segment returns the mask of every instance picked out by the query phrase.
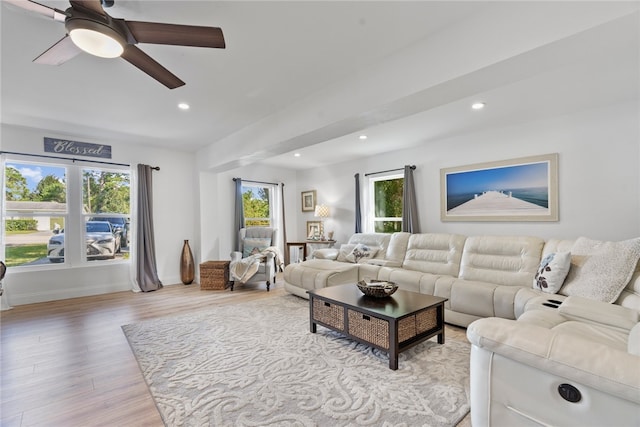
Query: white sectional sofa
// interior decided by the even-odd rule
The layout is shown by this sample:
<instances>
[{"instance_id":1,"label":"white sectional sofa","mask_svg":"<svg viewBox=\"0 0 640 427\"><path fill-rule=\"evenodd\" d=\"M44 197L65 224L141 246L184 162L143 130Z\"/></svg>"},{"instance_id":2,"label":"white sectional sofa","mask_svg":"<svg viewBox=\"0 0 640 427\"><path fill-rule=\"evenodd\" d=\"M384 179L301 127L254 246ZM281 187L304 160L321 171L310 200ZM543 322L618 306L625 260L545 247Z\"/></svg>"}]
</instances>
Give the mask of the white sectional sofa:
<instances>
[{"instance_id":1,"label":"white sectional sofa","mask_svg":"<svg viewBox=\"0 0 640 427\"><path fill-rule=\"evenodd\" d=\"M622 242L598 242L583 238L574 241L523 236L466 236L451 234L370 233L353 235L347 244L340 248L315 251L316 258L287 266L284 271L285 289L289 292L307 298L307 290L370 279L394 281L402 289L445 297L445 322L467 328L467 335L472 345L471 366L471 419L474 426L535 426L539 425L612 426L640 426L640 266L638 262L640 238ZM570 255L571 264L566 281L558 293L543 292L533 286L537 271L551 253ZM345 256L359 243L375 250L373 256L356 261Z\"/></svg>"}]
</instances>

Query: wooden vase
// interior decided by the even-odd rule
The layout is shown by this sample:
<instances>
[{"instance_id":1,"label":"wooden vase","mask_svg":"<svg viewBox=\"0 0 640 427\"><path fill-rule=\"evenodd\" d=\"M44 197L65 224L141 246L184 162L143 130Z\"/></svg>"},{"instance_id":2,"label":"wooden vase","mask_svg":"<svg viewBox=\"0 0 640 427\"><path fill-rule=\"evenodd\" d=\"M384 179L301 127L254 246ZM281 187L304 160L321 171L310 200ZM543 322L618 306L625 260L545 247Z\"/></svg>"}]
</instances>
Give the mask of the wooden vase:
<instances>
[{"instance_id":1,"label":"wooden vase","mask_svg":"<svg viewBox=\"0 0 640 427\"><path fill-rule=\"evenodd\" d=\"M181 281L186 285L190 284L193 282L195 274L195 269L193 256L190 248L188 239L184 241L181 257L180 267L180 271Z\"/></svg>"}]
</instances>

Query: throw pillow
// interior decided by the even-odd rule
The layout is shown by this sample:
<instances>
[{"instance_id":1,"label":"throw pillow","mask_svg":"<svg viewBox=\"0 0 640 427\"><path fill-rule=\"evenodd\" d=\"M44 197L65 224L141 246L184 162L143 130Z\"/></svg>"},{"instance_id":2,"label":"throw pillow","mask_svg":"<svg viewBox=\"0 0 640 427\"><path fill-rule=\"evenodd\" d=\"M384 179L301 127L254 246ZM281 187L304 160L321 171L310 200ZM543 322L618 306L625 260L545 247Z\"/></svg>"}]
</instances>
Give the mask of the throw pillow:
<instances>
[{"instance_id":1,"label":"throw pillow","mask_svg":"<svg viewBox=\"0 0 640 427\"><path fill-rule=\"evenodd\" d=\"M378 248L372 248L369 246L362 244L357 244L353 249L346 257L347 261L355 263L361 262L360 261L365 258L372 258L377 252Z\"/></svg>"},{"instance_id":2,"label":"throw pillow","mask_svg":"<svg viewBox=\"0 0 640 427\"><path fill-rule=\"evenodd\" d=\"M337 258L337 261L344 262L354 262L348 260L346 256L350 255L353 250L357 245L355 244L342 244L340 247Z\"/></svg>"},{"instance_id":3,"label":"throw pillow","mask_svg":"<svg viewBox=\"0 0 640 427\"><path fill-rule=\"evenodd\" d=\"M543 258L540 264L533 280L533 287L547 293L557 293L562 286L571 266L571 252L558 252L556 253L550 253Z\"/></svg>"},{"instance_id":4,"label":"throw pillow","mask_svg":"<svg viewBox=\"0 0 640 427\"><path fill-rule=\"evenodd\" d=\"M243 241L243 258L260 253L271 245L271 238L245 238Z\"/></svg>"},{"instance_id":5,"label":"throw pillow","mask_svg":"<svg viewBox=\"0 0 640 427\"><path fill-rule=\"evenodd\" d=\"M568 296L578 296L610 303L614 303L631 278L640 257L640 238L617 242L598 241L581 237L576 240L572 248L572 265L564 285L558 293Z\"/></svg>"}]
</instances>

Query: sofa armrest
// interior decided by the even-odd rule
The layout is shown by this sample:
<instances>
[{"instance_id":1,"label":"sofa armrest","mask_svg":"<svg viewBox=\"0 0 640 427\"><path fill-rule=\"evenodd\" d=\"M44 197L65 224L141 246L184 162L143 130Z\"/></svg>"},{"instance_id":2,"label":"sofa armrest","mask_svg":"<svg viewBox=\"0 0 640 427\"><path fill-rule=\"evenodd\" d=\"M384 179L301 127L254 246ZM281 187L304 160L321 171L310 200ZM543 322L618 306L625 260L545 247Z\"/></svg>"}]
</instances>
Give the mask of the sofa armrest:
<instances>
[{"instance_id":1,"label":"sofa armrest","mask_svg":"<svg viewBox=\"0 0 640 427\"><path fill-rule=\"evenodd\" d=\"M638 311L617 305L575 296L570 296L562 302L558 309L559 313L568 318L575 320L618 328L627 331L631 330L640 320L640 314Z\"/></svg>"},{"instance_id":2,"label":"sofa armrest","mask_svg":"<svg viewBox=\"0 0 640 427\"><path fill-rule=\"evenodd\" d=\"M237 262L241 260L242 258L242 253L238 251L232 251L230 255L231 259L231 262Z\"/></svg>"},{"instance_id":3,"label":"sofa armrest","mask_svg":"<svg viewBox=\"0 0 640 427\"><path fill-rule=\"evenodd\" d=\"M335 248L323 248L321 249L316 249L313 253L313 258L317 259L321 259L336 260L338 256L339 252L339 250Z\"/></svg>"},{"instance_id":4,"label":"sofa armrest","mask_svg":"<svg viewBox=\"0 0 640 427\"><path fill-rule=\"evenodd\" d=\"M473 322L468 327L467 336L472 345L485 350L564 378L584 384L635 403L640 403L640 365L640 357L627 352L612 348L582 336L558 332L551 329L512 320L497 318L485 318Z\"/></svg>"}]
</instances>

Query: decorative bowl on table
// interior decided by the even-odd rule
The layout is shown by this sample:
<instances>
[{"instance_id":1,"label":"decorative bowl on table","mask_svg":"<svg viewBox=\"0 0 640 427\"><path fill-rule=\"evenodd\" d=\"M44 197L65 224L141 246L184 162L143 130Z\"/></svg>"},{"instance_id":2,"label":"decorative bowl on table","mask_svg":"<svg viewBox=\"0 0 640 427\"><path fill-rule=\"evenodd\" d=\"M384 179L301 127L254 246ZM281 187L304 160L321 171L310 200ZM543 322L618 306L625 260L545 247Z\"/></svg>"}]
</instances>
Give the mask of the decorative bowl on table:
<instances>
[{"instance_id":1,"label":"decorative bowl on table","mask_svg":"<svg viewBox=\"0 0 640 427\"><path fill-rule=\"evenodd\" d=\"M378 298L391 296L398 288L398 285L392 282L386 281L374 280L368 281L362 280L356 283L357 286L362 293L367 296L378 297Z\"/></svg>"}]
</instances>

